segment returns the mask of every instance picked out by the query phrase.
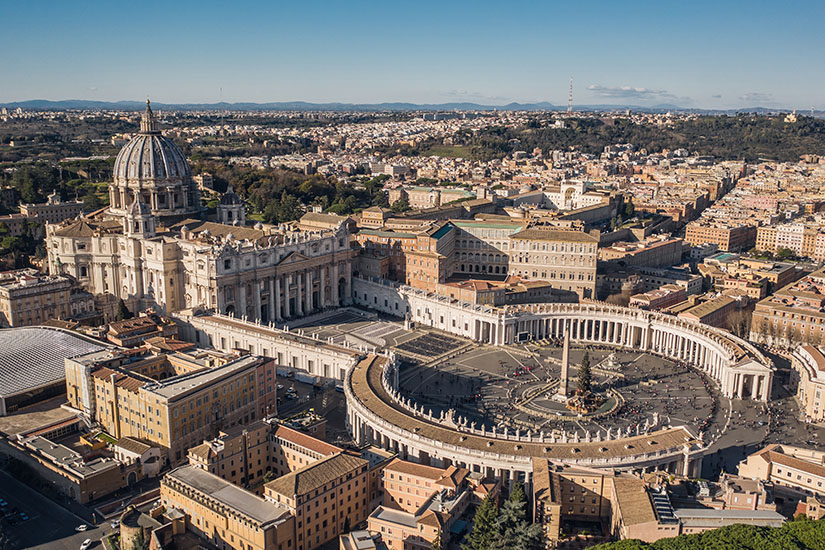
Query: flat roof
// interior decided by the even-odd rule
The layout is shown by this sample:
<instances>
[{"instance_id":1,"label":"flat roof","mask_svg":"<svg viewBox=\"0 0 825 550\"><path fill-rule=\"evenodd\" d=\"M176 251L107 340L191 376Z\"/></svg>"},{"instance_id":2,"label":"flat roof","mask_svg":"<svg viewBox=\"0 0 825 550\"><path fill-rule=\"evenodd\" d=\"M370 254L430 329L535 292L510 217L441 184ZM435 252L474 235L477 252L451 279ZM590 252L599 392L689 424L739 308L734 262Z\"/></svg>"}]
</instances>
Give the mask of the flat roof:
<instances>
[{"instance_id":1,"label":"flat roof","mask_svg":"<svg viewBox=\"0 0 825 550\"><path fill-rule=\"evenodd\" d=\"M201 370L191 374L178 376L144 386L145 390L162 396L171 399L195 389L201 390L208 384L212 382L234 374L238 371L243 370L259 362L259 356L247 356L208 370Z\"/></svg>"},{"instance_id":2,"label":"flat roof","mask_svg":"<svg viewBox=\"0 0 825 550\"><path fill-rule=\"evenodd\" d=\"M62 381L65 377L65 358L102 350L110 346L75 333L58 328L36 326L12 328L0 330L0 368L0 397L6 397Z\"/></svg>"},{"instance_id":3,"label":"flat roof","mask_svg":"<svg viewBox=\"0 0 825 550\"><path fill-rule=\"evenodd\" d=\"M166 476L192 488L224 504L230 508L263 524L279 520L289 515L288 511L276 503L270 502L215 475L191 465L185 465L169 472Z\"/></svg>"}]
</instances>

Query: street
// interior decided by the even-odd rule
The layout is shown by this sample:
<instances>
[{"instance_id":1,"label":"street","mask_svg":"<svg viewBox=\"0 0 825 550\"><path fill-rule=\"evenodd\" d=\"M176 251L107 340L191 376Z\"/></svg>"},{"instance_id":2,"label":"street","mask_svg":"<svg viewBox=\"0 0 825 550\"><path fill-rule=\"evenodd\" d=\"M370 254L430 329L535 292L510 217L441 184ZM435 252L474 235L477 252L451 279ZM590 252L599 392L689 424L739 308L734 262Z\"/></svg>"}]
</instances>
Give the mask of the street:
<instances>
[{"instance_id":1,"label":"street","mask_svg":"<svg viewBox=\"0 0 825 550\"><path fill-rule=\"evenodd\" d=\"M90 539L95 543L90 547L94 549L103 548L103 544L99 539L112 530L107 522L104 528L90 526L86 532L76 532L75 527L86 522L34 490L14 479L4 471L0 470L0 497L8 501L10 509L17 508L30 518L15 525L7 525L6 529L11 549L54 549L77 550L85 539Z\"/></svg>"}]
</instances>

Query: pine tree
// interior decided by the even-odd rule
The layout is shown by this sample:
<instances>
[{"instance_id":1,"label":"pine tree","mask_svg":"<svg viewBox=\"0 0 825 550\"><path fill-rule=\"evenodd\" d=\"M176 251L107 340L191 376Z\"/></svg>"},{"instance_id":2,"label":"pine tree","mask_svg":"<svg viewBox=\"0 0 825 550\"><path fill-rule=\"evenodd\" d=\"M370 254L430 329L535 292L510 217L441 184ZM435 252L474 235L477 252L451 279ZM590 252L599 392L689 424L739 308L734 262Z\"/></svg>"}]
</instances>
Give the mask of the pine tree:
<instances>
[{"instance_id":1,"label":"pine tree","mask_svg":"<svg viewBox=\"0 0 825 550\"><path fill-rule=\"evenodd\" d=\"M122 321L122 320L131 318L132 314L127 307L123 299L120 299L117 305L116 318L118 321Z\"/></svg>"},{"instance_id":2,"label":"pine tree","mask_svg":"<svg viewBox=\"0 0 825 550\"><path fill-rule=\"evenodd\" d=\"M586 394L590 392L592 387L592 375L590 366L589 353L585 351L578 373L578 391L582 394Z\"/></svg>"},{"instance_id":3,"label":"pine tree","mask_svg":"<svg viewBox=\"0 0 825 550\"><path fill-rule=\"evenodd\" d=\"M489 550L496 537L496 517L498 514L498 507L495 501L489 493L477 509L474 517L472 531L468 534L466 542L462 546L462 550Z\"/></svg>"},{"instance_id":4,"label":"pine tree","mask_svg":"<svg viewBox=\"0 0 825 550\"><path fill-rule=\"evenodd\" d=\"M527 521L527 514L526 510L527 506L527 500L523 485L517 481L512 488L509 497L509 501L521 506L523 514L519 519L519 521Z\"/></svg>"}]
</instances>

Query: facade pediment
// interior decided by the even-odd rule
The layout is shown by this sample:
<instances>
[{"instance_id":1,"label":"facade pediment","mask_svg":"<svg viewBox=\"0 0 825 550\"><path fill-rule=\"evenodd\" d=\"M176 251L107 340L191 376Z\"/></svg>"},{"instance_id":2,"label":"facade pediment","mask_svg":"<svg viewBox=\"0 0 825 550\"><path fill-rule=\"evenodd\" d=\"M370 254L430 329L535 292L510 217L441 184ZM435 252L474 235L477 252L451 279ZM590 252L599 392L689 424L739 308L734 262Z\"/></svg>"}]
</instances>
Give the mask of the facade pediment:
<instances>
[{"instance_id":1,"label":"facade pediment","mask_svg":"<svg viewBox=\"0 0 825 550\"><path fill-rule=\"evenodd\" d=\"M758 362L752 359L745 359L731 366L737 373L754 374L762 374L772 371L769 367Z\"/></svg>"},{"instance_id":2,"label":"facade pediment","mask_svg":"<svg viewBox=\"0 0 825 550\"><path fill-rule=\"evenodd\" d=\"M309 259L308 257L298 252L292 252L279 262L275 265L283 266L281 265L288 265L296 263L302 262Z\"/></svg>"}]
</instances>

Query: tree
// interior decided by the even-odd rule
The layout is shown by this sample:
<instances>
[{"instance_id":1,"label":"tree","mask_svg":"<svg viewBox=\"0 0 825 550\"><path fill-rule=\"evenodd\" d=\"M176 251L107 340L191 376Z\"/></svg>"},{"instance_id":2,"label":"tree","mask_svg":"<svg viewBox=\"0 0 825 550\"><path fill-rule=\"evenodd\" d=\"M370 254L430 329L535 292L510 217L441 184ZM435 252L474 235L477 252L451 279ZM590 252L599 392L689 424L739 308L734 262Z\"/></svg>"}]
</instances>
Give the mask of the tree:
<instances>
[{"instance_id":1,"label":"tree","mask_svg":"<svg viewBox=\"0 0 825 550\"><path fill-rule=\"evenodd\" d=\"M751 314L743 309L732 311L728 316L727 321L729 330L738 337L747 339L750 331L751 319Z\"/></svg>"},{"instance_id":2,"label":"tree","mask_svg":"<svg viewBox=\"0 0 825 550\"><path fill-rule=\"evenodd\" d=\"M781 261L786 261L795 258L795 254L792 249L786 248L778 248L774 256L776 260Z\"/></svg>"},{"instance_id":3,"label":"tree","mask_svg":"<svg viewBox=\"0 0 825 550\"><path fill-rule=\"evenodd\" d=\"M408 199L403 197L393 203L391 207L392 212L396 214L402 213L411 210Z\"/></svg>"},{"instance_id":4,"label":"tree","mask_svg":"<svg viewBox=\"0 0 825 550\"><path fill-rule=\"evenodd\" d=\"M631 200L627 200L624 205L624 214L628 219L633 217L635 210L634 206Z\"/></svg>"},{"instance_id":5,"label":"tree","mask_svg":"<svg viewBox=\"0 0 825 550\"><path fill-rule=\"evenodd\" d=\"M436 535L430 546L431 550L443 550L442 531L439 527L436 532Z\"/></svg>"},{"instance_id":6,"label":"tree","mask_svg":"<svg viewBox=\"0 0 825 550\"><path fill-rule=\"evenodd\" d=\"M587 394L591 392L592 386L592 374L590 364L589 353L585 351L578 373L578 392L582 394Z\"/></svg>"},{"instance_id":7,"label":"tree","mask_svg":"<svg viewBox=\"0 0 825 550\"><path fill-rule=\"evenodd\" d=\"M769 323L767 319L763 318L760 322L758 328L758 332L761 343L767 343L769 334Z\"/></svg>"},{"instance_id":8,"label":"tree","mask_svg":"<svg viewBox=\"0 0 825 550\"><path fill-rule=\"evenodd\" d=\"M488 550L496 539L496 517L498 514L498 507L495 501L489 493L479 506L474 517L472 530L467 536L467 540L462 546L462 550Z\"/></svg>"},{"instance_id":9,"label":"tree","mask_svg":"<svg viewBox=\"0 0 825 550\"><path fill-rule=\"evenodd\" d=\"M543 532L540 524L532 524L527 521L527 504L523 489L517 484L511 493L510 497L504 504L496 521L497 537L490 549L507 550L513 549L526 550L539 550L544 548Z\"/></svg>"},{"instance_id":10,"label":"tree","mask_svg":"<svg viewBox=\"0 0 825 550\"><path fill-rule=\"evenodd\" d=\"M118 302L116 314L116 319L119 321L131 318L132 314L127 307L123 299L120 299Z\"/></svg>"}]
</instances>

